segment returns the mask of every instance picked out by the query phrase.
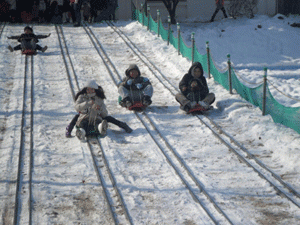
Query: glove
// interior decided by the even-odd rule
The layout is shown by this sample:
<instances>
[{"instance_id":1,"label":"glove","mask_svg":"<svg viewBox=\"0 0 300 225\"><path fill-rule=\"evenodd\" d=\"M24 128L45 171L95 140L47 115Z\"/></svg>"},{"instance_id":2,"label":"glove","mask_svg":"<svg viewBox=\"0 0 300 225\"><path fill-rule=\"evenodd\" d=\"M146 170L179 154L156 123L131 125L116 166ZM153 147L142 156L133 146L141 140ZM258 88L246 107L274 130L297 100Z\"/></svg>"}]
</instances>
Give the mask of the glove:
<instances>
[{"instance_id":1,"label":"glove","mask_svg":"<svg viewBox=\"0 0 300 225\"><path fill-rule=\"evenodd\" d=\"M136 84L137 89L140 89L144 86L140 83Z\"/></svg>"},{"instance_id":2,"label":"glove","mask_svg":"<svg viewBox=\"0 0 300 225\"><path fill-rule=\"evenodd\" d=\"M197 81L193 81L191 84L192 89L193 88L197 86L198 86L198 85Z\"/></svg>"},{"instance_id":3,"label":"glove","mask_svg":"<svg viewBox=\"0 0 300 225\"><path fill-rule=\"evenodd\" d=\"M143 98L142 103L143 105L147 106L151 105L152 102L150 96L145 95Z\"/></svg>"},{"instance_id":4,"label":"glove","mask_svg":"<svg viewBox=\"0 0 300 225\"><path fill-rule=\"evenodd\" d=\"M123 107L130 108L128 107L132 106L132 102L130 98L131 97L125 97L120 103L121 106Z\"/></svg>"},{"instance_id":5,"label":"glove","mask_svg":"<svg viewBox=\"0 0 300 225\"><path fill-rule=\"evenodd\" d=\"M131 80L130 78L127 82L127 85L131 86L133 82L132 78Z\"/></svg>"},{"instance_id":6,"label":"glove","mask_svg":"<svg viewBox=\"0 0 300 225\"><path fill-rule=\"evenodd\" d=\"M199 86L197 82L198 81L193 81L191 84L191 90L194 91L200 90Z\"/></svg>"}]
</instances>

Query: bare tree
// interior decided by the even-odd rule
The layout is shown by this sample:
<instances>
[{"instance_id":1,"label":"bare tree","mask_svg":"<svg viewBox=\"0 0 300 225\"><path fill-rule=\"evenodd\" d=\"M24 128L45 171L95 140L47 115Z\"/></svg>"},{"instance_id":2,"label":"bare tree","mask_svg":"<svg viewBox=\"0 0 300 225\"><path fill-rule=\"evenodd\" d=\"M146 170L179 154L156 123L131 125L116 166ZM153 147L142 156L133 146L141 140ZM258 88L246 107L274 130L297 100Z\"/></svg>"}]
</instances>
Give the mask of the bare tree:
<instances>
[{"instance_id":1,"label":"bare tree","mask_svg":"<svg viewBox=\"0 0 300 225\"><path fill-rule=\"evenodd\" d=\"M249 18L253 18L254 16L254 11L257 6L258 2L258 0L242 0L244 1L238 0L230 0L230 2L228 10L229 15L235 18L239 16L248 16Z\"/></svg>"},{"instance_id":2,"label":"bare tree","mask_svg":"<svg viewBox=\"0 0 300 225\"><path fill-rule=\"evenodd\" d=\"M176 20L175 18L176 12L176 8L180 0L161 0L164 4L170 16L172 25L173 24L176 24ZM146 0L145 3L145 5L149 2L151 1Z\"/></svg>"}]
</instances>

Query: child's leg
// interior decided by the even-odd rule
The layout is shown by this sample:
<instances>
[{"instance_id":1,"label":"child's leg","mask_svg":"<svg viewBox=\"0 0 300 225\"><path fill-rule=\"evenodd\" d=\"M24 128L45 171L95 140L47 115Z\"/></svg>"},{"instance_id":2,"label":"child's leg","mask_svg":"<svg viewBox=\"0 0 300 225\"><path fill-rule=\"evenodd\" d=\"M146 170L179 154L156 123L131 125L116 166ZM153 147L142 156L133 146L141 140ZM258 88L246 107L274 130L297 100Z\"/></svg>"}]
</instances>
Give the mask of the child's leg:
<instances>
[{"instance_id":1,"label":"child's leg","mask_svg":"<svg viewBox=\"0 0 300 225\"><path fill-rule=\"evenodd\" d=\"M71 135L71 133L77 121L80 114L76 114L78 115L75 115L71 122L66 128L66 137L70 137Z\"/></svg>"},{"instance_id":2,"label":"child's leg","mask_svg":"<svg viewBox=\"0 0 300 225\"><path fill-rule=\"evenodd\" d=\"M187 112L192 108L191 103L191 101L185 97L182 93L177 93L175 97L176 101L180 103L181 107L180 105L180 108Z\"/></svg>"},{"instance_id":3,"label":"child's leg","mask_svg":"<svg viewBox=\"0 0 300 225\"><path fill-rule=\"evenodd\" d=\"M127 133L131 133L132 131L132 129L124 122L122 122L118 120L111 116L106 116L108 117L102 118L104 119L108 122L116 125L121 128L123 128Z\"/></svg>"},{"instance_id":4,"label":"child's leg","mask_svg":"<svg viewBox=\"0 0 300 225\"><path fill-rule=\"evenodd\" d=\"M20 44L16 46L12 49L17 50L21 50L22 48L21 44Z\"/></svg>"},{"instance_id":5,"label":"child's leg","mask_svg":"<svg viewBox=\"0 0 300 225\"><path fill-rule=\"evenodd\" d=\"M42 47L40 45L36 44L36 50L38 50L42 51Z\"/></svg>"},{"instance_id":6,"label":"child's leg","mask_svg":"<svg viewBox=\"0 0 300 225\"><path fill-rule=\"evenodd\" d=\"M213 93L209 93L202 101L208 104L209 105L211 105L215 100L215 94Z\"/></svg>"}]
</instances>

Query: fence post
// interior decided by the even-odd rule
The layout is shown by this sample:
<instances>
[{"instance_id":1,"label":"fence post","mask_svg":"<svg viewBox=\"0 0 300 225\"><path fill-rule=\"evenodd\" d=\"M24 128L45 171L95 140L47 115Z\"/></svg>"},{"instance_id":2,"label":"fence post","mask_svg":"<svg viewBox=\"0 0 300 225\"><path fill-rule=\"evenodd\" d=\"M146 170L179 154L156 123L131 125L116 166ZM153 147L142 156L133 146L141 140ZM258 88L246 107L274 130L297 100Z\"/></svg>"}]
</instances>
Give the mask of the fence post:
<instances>
[{"instance_id":1,"label":"fence post","mask_svg":"<svg viewBox=\"0 0 300 225\"><path fill-rule=\"evenodd\" d=\"M262 109L262 113L263 117L265 115L266 107L266 95L267 87L266 89L267 85L267 69L265 66L264 70L263 85L263 102Z\"/></svg>"},{"instance_id":2,"label":"fence post","mask_svg":"<svg viewBox=\"0 0 300 225\"><path fill-rule=\"evenodd\" d=\"M169 15L168 17L168 36L167 45L169 45L170 39L171 25L171 20Z\"/></svg>"},{"instance_id":3,"label":"fence post","mask_svg":"<svg viewBox=\"0 0 300 225\"><path fill-rule=\"evenodd\" d=\"M210 79L211 78L210 67L210 52L209 45L209 41L206 42L207 57L208 72L208 78Z\"/></svg>"},{"instance_id":4,"label":"fence post","mask_svg":"<svg viewBox=\"0 0 300 225\"><path fill-rule=\"evenodd\" d=\"M180 25L181 24L177 23L177 27L178 37L178 55L180 55Z\"/></svg>"},{"instance_id":5,"label":"fence post","mask_svg":"<svg viewBox=\"0 0 300 225\"><path fill-rule=\"evenodd\" d=\"M159 38L160 34L160 11L161 10L157 9L157 23L158 29L157 27L158 31L157 29L158 35Z\"/></svg>"},{"instance_id":6,"label":"fence post","mask_svg":"<svg viewBox=\"0 0 300 225\"><path fill-rule=\"evenodd\" d=\"M147 9L147 17L148 19L147 30L151 29L150 28L150 7L148 4Z\"/></svg>"},{"instance_id":7,"label":"fence post","mask_svg":"<svg viewBox=\"0 0 300 225\"><path fill-rule=\"evenodd\" d=\"M144 7L143 3L141 3L141 7L142 19L142 24L144 27Z\"/></svg>"},{"instance_id":8,"label":"fence post","mask_svg":"<svg viewBox=\"0 0 300 225\"><path fill-rule=\"evenodd\" d=\"M231 71L231 67L230 54L227 55L228 61L228 75L229 89L230 94L232 94L232 82Z\"/></svg>"},{"instance_id":9,"label":"fence post","mask_svg":"<svg viewBox=\"0 0 300 225\"><path fill-rule=\"evenodd\" d=\"M192 63L194 63L195 48L195 34L193 31L191 35L192 47Z\"/></svg>"}]
</instances>

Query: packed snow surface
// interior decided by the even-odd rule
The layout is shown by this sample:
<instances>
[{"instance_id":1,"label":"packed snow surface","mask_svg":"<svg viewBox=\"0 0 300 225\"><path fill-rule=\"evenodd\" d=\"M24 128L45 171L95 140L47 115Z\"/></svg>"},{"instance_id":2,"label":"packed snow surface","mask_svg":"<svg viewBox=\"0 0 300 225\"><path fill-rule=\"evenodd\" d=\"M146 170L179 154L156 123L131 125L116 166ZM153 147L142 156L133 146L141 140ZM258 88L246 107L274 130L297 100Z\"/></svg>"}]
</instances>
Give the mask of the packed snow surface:
<instances>
[{"instance_id":1,"label":"packed snow surface","mask_svg":"<svg viewBox=\"0 0 300 225\"><path fill-rule=\"evenodd\" d=\"M33 99L26 100L25 127L21 132L24 82L25 57L18 52L11 53L7 48L8 44L17 45L17 41L7 40L8 36L21 34L24 25L7 24L1 36L0 73L0 172L0 215L2 224L12 224L14 219L16 184L21 135L25 133L22 169L18 216L19 224L29 224L29 142L30 124L29 120L30 104L33 100L33 123L32 214L32 224L113 224L101 184L98 180L88 146L77 139L73 129L72 138L65 138L65 129L75 114L74 104L56 30L54 25L33 25L36 34L52 34L49 38L40 40L39 44L49 46L47 51L34 56L33 79ZM115 25L124 32L139 49L161 72L169 80L158 79L113 30L106 23L89 25L117 70L113 72L123 77L128 65L134 63L138 65L143 75L149 78L154 88L153 104L144 111L170 146L180 157L216 203L234 224L298 224L300 220L300 209L285 197L278 195L277 191L226 147L196 116L188 115L180 109L172 92L163 85L176 87L191 65L191 61L177 54L177 50L135 21L119 21ZM164 152L181 168L169 151L167 145L149 123L144 125L140 120L147 121L142 113L134 113L118 106L118 90L98 52L83 28L64 25L63 31L80 88L91 78L104 88L107 99L105 101L110 115L127 123L134 131L129 134L110 123L107 136L99 139L102 145L117 186L123 198L133 224L214 224L203 207L195 200L170 163ZM289 107L300 107L300 28L290 27L292 23L300 21L299 16L280 19L276 17L257 16L253 19L244 18L223 20L212 23L181 23L181 32L187 45L191 44L190 33L195 32L197 48L202 55L206 50L205 42L209 41L212 56L219 70L227 69L227 54L231 54L231 59L236 71L246 84L254 85L262 82L264 67L268 67L268 78L272 82L271 91L277 101ZM212 79L207 79L210 91L216 94L214 110L206 114L267 167L300 193L300 137L297 132L280 124L276 124L269 115L263 117L260 109L247 102L236 94L230 95L227 90ZM204 201L204 205L221 224L230 224L205 197L201 196L201 191L194 183L191 187ZM192 179L183 171L182 175L192 185ZM119 223L129 224L125 217ZM294 197L295 201L300 205L300 198ZM72 86L78 91L73 81ZM99 161L99 168L104 163ZM176 26L173 30L176 37Z\"/></svg>"}]
</instances>

